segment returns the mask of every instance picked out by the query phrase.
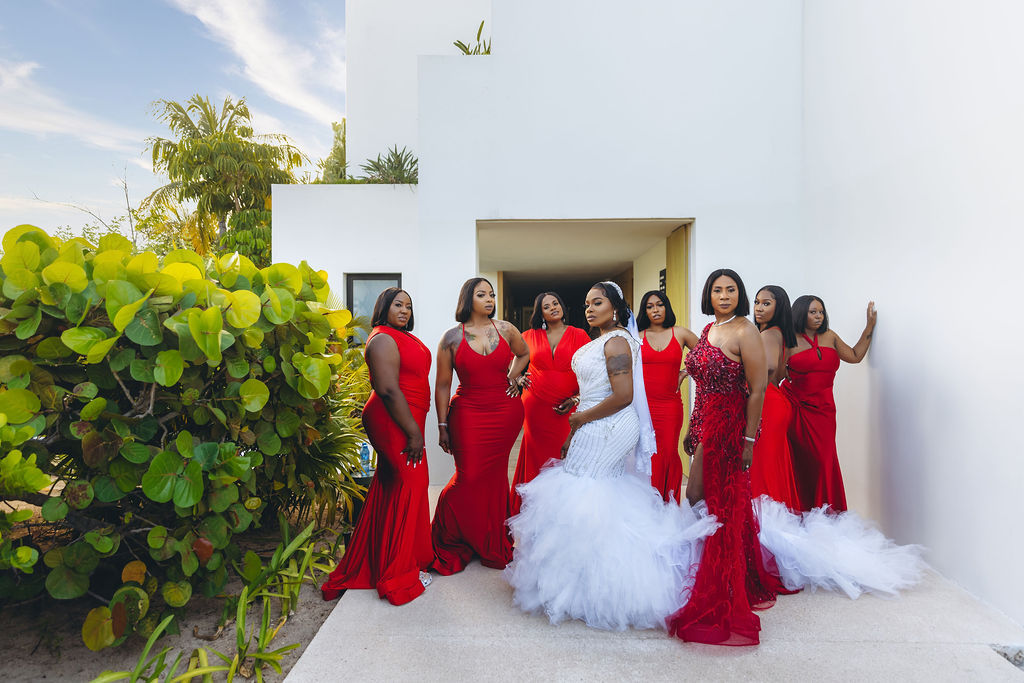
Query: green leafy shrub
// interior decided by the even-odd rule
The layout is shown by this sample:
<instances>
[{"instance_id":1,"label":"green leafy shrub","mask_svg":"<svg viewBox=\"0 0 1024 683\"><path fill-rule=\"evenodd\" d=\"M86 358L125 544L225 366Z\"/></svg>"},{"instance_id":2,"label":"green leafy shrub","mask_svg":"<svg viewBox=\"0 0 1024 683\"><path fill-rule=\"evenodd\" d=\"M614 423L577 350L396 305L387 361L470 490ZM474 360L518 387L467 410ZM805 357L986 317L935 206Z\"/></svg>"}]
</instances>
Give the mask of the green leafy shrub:
<instances>
[{"instance_id":1,"label":"green leafy shrub","mask_svg":"<svg viewBox=\"0 0 1024 683\"><path fill-rule=\"evenodd\" d=\"M387 156L380 155L374 160L369 160L360 167L365 172L364 180L370 183L385 184L418 184L418 158L404 147L399 151L396 145L387 150Z\"/></svg>"},{"instance_id":2,"label":"green leafy shrub","mask_svg":"<svg viewBox=\"0 0 1024 683\"><path fill-rule=\"evenodd\" d=\"M0 456L25 472L21 485L2 483L4 495L40 505L43 519L66 527L62 542L44 553L46 591L55 599L74 599L89 593L110 601L89 614L82 635L93 650L117 644L134 632L149 635L167 612L183 607L196 590L210 597L223 591L230 568L243 558L233 537L258 524L268 512L286 510L329 515L361 493L349 473L358 467L359 411L369 391L360 352L345 345L351 314L328 306L327 274L306 265L274 264L261 269L237 252L206 260L189 250L173 250L161 260L151 252L133 253L130 242L118 234L105 235L96 247L79 238L61 241L32 226L18 226L3 236L0 284ZM30 542L0 557L14 557L0 585L0 601L29 592ZM29 493L50 485L51 494Z\"/></svg>"}]
</instances>

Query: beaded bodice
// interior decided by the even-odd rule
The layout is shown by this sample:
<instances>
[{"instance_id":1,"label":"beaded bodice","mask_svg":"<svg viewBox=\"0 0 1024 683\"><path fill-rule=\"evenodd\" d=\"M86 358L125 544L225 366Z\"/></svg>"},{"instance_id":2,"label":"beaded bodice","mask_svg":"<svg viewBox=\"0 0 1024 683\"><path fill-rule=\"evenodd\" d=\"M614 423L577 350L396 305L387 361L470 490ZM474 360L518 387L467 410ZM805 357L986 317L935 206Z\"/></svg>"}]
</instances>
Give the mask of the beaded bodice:
<instances>
[{"instance_id":1,"label":"beaded bodice","mask_svg":"<svg viewBox=\"0 0 1024 683\"><path fill-rule=\"evenodd\" d=\"M637 372L640 359L639 344L627 331L617 329L595 339L580 348L573 356L571 364L580 388L580 401L579 410L584 410L599 403L612 393L604 352L605 344L614 337L619 336L625 339L629 344L632 357L633 371Z\"/></svg>"},{"instance_id":2,"label":"beaded bodice","mask_svg":"<svg viewBox=\"0 0 1024 683\"><path fill-rule=\"evenodd\" d=\"M708 333L712 324L705 327L698 343L685 359L685 364L688 374L696 382L699 391L724 394L740 392L746 396L749 392L747 385L743 364L730 358L708 341Z\"/></svg>"}]
</instances>

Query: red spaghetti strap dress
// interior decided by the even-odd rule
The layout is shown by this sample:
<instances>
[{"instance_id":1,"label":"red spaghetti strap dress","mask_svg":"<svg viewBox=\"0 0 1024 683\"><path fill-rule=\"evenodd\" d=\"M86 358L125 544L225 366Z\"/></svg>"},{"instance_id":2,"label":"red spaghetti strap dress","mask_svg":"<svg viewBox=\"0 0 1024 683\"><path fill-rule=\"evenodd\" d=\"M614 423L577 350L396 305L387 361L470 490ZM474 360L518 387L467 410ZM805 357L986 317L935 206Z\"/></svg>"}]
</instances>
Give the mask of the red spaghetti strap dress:
<instances>
[{"instance_id":1,"label":"red spaghetti strap dress","mask_svg":"<svg viewBox=\"0 0 1024 683\"><path fill-rule=\"evenodd\" d=\"M434 553L433 569L444 576L462 571L475 554L484 566L501 569L512 559L512 545L505 523L509 502L508 467L509 455L523 423L523 408L521 400L506 395L508 369L513 359L511 348L500 334L498 347L486 356L475 351L466 339L463 328L463 338L455 354L454 365L460 384L450 403L448 425L456 472L440 494L432 526Z\"/></svg>"},{"instance_id":2,"label":"red spaghetti strap dress","mask_svg":"<svg viewBox=\"0 0 1024 683\"><path fill-rule=\"evenodd\" d=\"M590 341L589 335L580 328L567 326L555 349L551 350L546 331L542 329L530 329L523 332L523 338L530 350L530 384L522 394L524 417L523 436L510 493L509 517L520 513L521 499L516 489L518 485L531 481L547 461L560 457L560 450L569 433L568 414L558 415L554 408L579 391L575 374L571 368L571 360L576 351Z\"/></svg>"},{"instance_id":3,"label":"red spaghetti strap dress","mask_svg":"<svg viewBox=\"0 0 1024 683\"><path fill-rule=\"evenodd\" d=\"M706 542L689 599L684 606L667 620L669 633L686 641L726 645L753 645L759 642L760 620L751 610L771 607L778 593L787 593L778 577L767 570L758 536L759 528L751 506L749 477L742 467L746 404L749 393L742 364L729 358L707 340L710 323L704 330L696 347L686 357L686 369L698 386L702 399L700 416L691 421L691 438L703 446L703 480L708 511L723 525Z\"/></svg>"},{"instance_id":4,"label":"red spaghetti strap dress","mask_svg":"<svg viewBox=\"0 0 1024 683\"><path fill-rule=\"evenodd\" d=\"M333 600L345 589L377 589L379 596L396 605L406 604L425 590L419 579L419 571L429 568L433 559L427 490L429 481L426 457L413 467L401 452L407 442L405 434L388 412L382 399L374 391L364 407L363 420L367 435L377 454L377 468L368 490L363 509L344 557L321 588L325 600ZM380 333L395 339L400 355L399 387L421 432L430 405L429 374L431 355L429 350L416 336L385 326L374 327L368 341Z\"/></svg>"},{"instance_id":5,"label":"red spaghetti strap dress","mask_svg":"<svg viewBox=\"0 0 1024 683\"><path fill-rule=\"evenodd\" d=\"M819 347L817 334L813 340L803 335L812 348L791 355L789 362L789 377L783 384L783 389L792 402L795 414L788 433L793 453L794 469L802 507L805 511L827 504L837 511L845 511L848 507L836 447L836 409L832 390L835 376L841 362L836 349Z\"/></svg>"},{"instance_id":6,"label":"red spaghetti strap dress","mask_svg":"<svg viewBox=\"0 0 1024 683\"><path fill-rule=\"evenodd\" d=\"M646 393L655 434L657 451L652 458L652 473L651 482L666 502L672 497L678 501L681 494L682 462L678 450L679 438L683 423L683 407L678 384L683 351L673 333L665 349L656 352L644 333L641 348L641 354Z\"/></svg>"},{"instance_id":7,"label":"red spaghetti strap dress","mask_svg":"<svg viewBox=\"0 0 1024 683\"><path fill-rule=\"evenodd\" d=\"M752 465L749 471L751 482L751 494L755 498L765 495L784 504L792 510L801 510L801 503L796 483L788 434L793 415L791 402L780 388L769 381L762 409L759 433L754 448ZM784 362L785 349L781 349L779 363Z\"/></svg>"}]
</instances>

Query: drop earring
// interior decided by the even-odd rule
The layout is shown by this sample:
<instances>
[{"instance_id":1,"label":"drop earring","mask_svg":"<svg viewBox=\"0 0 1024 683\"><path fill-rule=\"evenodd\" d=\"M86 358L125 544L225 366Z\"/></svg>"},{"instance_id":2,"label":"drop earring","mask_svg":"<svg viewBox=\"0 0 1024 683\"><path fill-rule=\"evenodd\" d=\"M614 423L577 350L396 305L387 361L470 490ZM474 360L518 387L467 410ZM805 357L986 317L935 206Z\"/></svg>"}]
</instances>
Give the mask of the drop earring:
<instances>
[{"instance_id":1,"label":"drop earring","mask_svg":"<svg viewBox=\"0 0 1024 683\"><path fill-rule=\"evenodd\" d=\"M542 322L542 329L547 330L548 328L546 321Z\"/></svg>"}]
</instances>

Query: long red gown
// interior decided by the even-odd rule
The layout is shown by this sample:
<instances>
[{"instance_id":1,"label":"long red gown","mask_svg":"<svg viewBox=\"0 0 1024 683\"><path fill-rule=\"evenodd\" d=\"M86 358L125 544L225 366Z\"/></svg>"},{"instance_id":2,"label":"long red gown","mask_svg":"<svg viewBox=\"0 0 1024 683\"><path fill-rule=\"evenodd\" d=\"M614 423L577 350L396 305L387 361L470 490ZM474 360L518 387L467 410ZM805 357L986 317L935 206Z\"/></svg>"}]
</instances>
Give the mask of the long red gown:
<instances>
[{"instance_id":1,"label":"long red gown","mask_svg":"<svg viewBox=\"0 0 1024 683\"><path fill-rule=\"evenodd\" d=\"M460 384L450 403L448 425L456 472L440 494L432 526L434 553L433 569L444 576L462 571L475 554L484 566L501 569L512 559L512 545L505 523L509 504L508 469L509 455L523 423L523 405L520 399L507 396L507 372L513 357L510 345L499 335L499 346L485 357L472 349L463 331L463 338L455 354L454 365Z\"/></svg>"},{"instance_id":2,"label":"long red gown","mask_svg":"<svg viewBox=\"0 0 1024 683\"><path fill-rule=\"evenodd\" d=\"M716 516L722 526L706 542L689 599L684 606L667 620L668 632L681 640L726 645L753 645L759 642L760 619L752 610L773 606L777 593L788 593L776 574L769 573L758 537L759 527L752 510L749 478L741 466L746 422L746 403L749 393L742 364L729 358L707 340L710 323L704 330L698 344L686 357L686 367L697 386L695 408L691 418L690 434L693 442L703 444L703 481L708 512Z\"/></svg>"},{"instance_id":3,"label":"long red gown","mask_svg":"<svg viewBox=\"0 0 1024 683\"><path fill-rule=\"evenodd\" d=\"M677 500L680 496L682 477L682 462L678 450L679 438L683 423L683 408L679 386L679 372L682 362L682 349L673 333L667 347L658 352L653 348L644 333L641 348L641 354L646 394L655 434L657 452L651 457L652 473L651 482L666 502L672 497Z\"/></svg>"},{"instance_id":4,"label":"long red gown","mask_svg":"<svg viewBox=\"0 0 1024 683\"><path fill-rule=\"evenodd\" d=\"M793 456L789 441L788 433L793 416L793 408L789 399L780 388L769 381L762 409L759 434L754 446L752 466L749 471L751 482L751 494L755 499L764 494L786 505L793 510L801 510L801 504L793 467ZM785 349L781 350L779 362L784 362Z\"/></svg>"},{"instance_id":5,"label":"long red gown","mask_svg":"<svg viewBox=\"0 0 1024 683\"><path fill-rule=\"evenodd\" d=\"M523 436L510 493L509 517L520 513L521 499L515 487L532 480L549 460L560 457L560 450L569 432L568 414L558 415L554 409L566 399L578 393L579 389L571 364L572 355L591 340L588 334L580 328L567 326L555 349L551 349L545 329L530 329L523 332L523 338L530 350L530 385L522 392L524 414Z\"/></svg>"},{"instance_id":6,"label":"long red gown","mask_svg":"<svg viewBox=\"0 0 1024 683\"><path fill-rule=\"evenodd\" d=\"M847 503L836 447L836 409L832 390L835 376L841 362L835 349L819 346L817 334L813 340L803 335L812 347L792 355L789 360L789 376L782 386L794 406L794 418L791 423L789 437L793 454L794 467L801 503L801 509L808 510L827 504L837 511L846 511Z\"/></svg>"},{"instance_id":7,"label":"long red gown","mask_svg":"<svg viewBox=\"0 0 1024 683\"><path fill-rule=\"evenodd\" d=\"M377 468L369 487L363 509L344 557L321 588L325 600L333 600L345 589L377 589L379 596L396 605L406 604L425 590L419 579L419 570L428 569L433 559L427 490L429 481L426 457L413 467L401 452L407 444L406 435L388 412L383 400L373 391L363 410L363 423L369 439L377 454ZM421 432L430 405L429 372L432 358L429 349L414 335L386 326L378 326L373 329L367 341L379 334L386 334L395 340L400 354L399 387Z\"/></svg>"}]
</instances>

